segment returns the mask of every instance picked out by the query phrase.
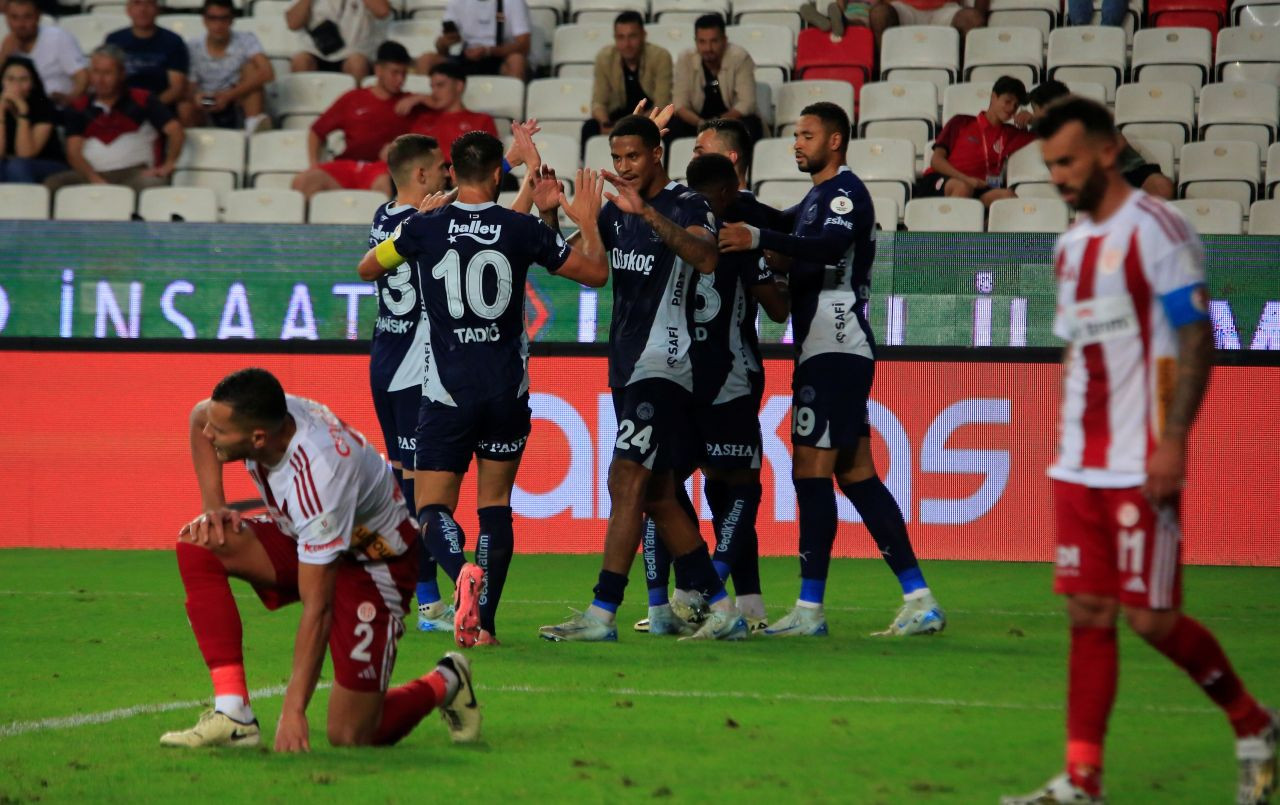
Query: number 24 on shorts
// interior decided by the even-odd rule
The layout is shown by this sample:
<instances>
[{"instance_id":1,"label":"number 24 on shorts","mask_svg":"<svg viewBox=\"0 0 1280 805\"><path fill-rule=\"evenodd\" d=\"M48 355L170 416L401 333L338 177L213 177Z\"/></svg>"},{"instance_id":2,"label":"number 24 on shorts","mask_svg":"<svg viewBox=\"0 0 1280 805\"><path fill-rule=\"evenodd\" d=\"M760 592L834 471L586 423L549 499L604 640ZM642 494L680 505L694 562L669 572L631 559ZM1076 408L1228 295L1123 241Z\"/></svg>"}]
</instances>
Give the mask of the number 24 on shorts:
<instances>
[{"instance_id":1,"label":"number 24 on shorts","mask_svg":"<svg viewBox=\"0 0 1280 805\"><path fill-rule=\"evenodd\" d=\"M615 444L616 449L625 451L634 446L643 454L649 452L653 426L647 425L637 431L635 423L628 419L624 419L619 424L619 434Z\"/></svg>"}]
</instances>

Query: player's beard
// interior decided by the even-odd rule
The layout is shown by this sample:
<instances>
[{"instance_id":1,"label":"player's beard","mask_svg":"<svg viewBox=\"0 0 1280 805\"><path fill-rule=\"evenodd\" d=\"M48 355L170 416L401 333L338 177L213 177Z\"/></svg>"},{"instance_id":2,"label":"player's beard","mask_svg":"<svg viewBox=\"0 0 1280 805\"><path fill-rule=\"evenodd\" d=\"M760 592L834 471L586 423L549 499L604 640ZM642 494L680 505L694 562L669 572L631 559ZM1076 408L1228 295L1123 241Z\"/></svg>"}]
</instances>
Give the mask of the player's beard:
<instances>
[{"instance_id":1,"label":"player's beard","mask_svg":"<svg viewBox=\"0 0 1280 805\"><path fill-rule=\"evenodd\" d=\"M1108 178L1106 171L1096 164L1083 184L1075 193L1076 197L1073 205L1077 210L1092 214L1100 203L1107 189ZM1065 188L1059 187L1060 192Z\"/></svg>"},{"instance_id":2,"label":"player's beard","mask_svg":"<svg viewBox=\"0 0 1280 805\"><path fill-rule=\"evenodd\" d=\"M797 162L798 167L801 172L811 175L818 173L825 169L827 163L818 164L818 161L803 154L799 154L803 162Z\"/></svg>"}]
</instances>

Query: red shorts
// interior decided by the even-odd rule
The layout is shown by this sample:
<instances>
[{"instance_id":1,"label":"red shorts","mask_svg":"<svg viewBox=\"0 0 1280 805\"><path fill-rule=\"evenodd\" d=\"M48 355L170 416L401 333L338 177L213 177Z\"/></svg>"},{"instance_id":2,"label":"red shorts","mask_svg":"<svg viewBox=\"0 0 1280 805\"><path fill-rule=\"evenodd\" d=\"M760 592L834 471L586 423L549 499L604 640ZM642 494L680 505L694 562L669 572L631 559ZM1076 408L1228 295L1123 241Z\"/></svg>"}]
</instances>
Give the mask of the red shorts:
<instances>
[{"instance_id":1,"label":"red shorts","mask_svg":"<svg viewBox=\"0 0 1280 805\"><path fill-rule=\"evenodd\" d=\"M1177 609L1181 604L1181 549L1180 502L1156 509L1138 488L1096 488L1055 480L1053 490L1057 539L1057 556L1055 572L1055 592L1062 594L1088 594L1116 598L1124 605L1160 610Z\"/></svg>"},{"instance_id":2,"label":"red shorts","mask_svg":"<svg viewBox=\"0 0 1280 805\"><path fill-rule=\"evenodd\" d=\"M374 181L390 172L385 161L368 162L352 160L336 160L320 164L316 166L327 173L345 189L363 190L372 189Z\"/></svg>"},{"instance_id":3,"label":"red shorts","mask_svg":"<svg viewBox=\"0 0 1280 805\"><path fill-rule=\"evenodd\" d=\"M386 691L393 670L398 642L404 631L403 618L409 610L417 579L419 542L417 530L408 518L398 528L410 549L404 554L388 561L368 562L340 558L333 603L333 616L329 645L336 683L347 689L364 692ZM277 581L274 585L254 585L255 591L269 611L299 601L297 545L268 518L254 517L245 519L265 549L274 567Z\"/></svg>"}]
</instances>

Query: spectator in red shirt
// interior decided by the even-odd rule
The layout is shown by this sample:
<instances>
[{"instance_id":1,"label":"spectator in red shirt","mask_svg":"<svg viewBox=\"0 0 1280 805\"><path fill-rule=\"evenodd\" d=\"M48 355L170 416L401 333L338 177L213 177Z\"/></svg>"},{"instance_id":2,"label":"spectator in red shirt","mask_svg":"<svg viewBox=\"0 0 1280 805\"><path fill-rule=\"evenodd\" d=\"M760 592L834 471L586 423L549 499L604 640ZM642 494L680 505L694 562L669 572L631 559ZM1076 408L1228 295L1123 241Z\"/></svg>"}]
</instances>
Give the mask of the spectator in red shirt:
<instances>
[{"instance_id":1,"label":"spectator in red shirt","mask_svg":"<svg viewBox=\"0 0 1280 805\"><path fill-rule=\"evenodd\" d=\"M942 196L980 199L987 207L999 199L1015 197L1013 191L1003 187L1003 172L1008 159L1013 153L1035 140L1035 135L1010 123L1027 96L1025 86L1019 79L1003 75L994 84L988 109L976 116L956 115L949 120L935 140L930 165L916 185L914 197Z\"/></svg>"},{"instance_id":2,"label":"spectator in red shirt","mask_svg":"<svg viewBox=\"0 0 1280 805\"><path fill-rule=\"evenodd\" d=\"M452 142L463 134L472 131L482 131L498 137L495 122L489 114L467 110L462 102L467 79L465 69L456 63L444 62L433 67L430 72L431 95L411 95L402 100L397 108L401 114L410 115L410 132L433 136L438 141L442 153L449 154Z\"/></svg>"},{"instance_id":3,"label":"spectator in red shirt","mask_svg":"<svg viewBox=\"0 0 1280 805\"><path fill-rule=\"evenodd\" d=\"M398 43L388 41L378 47L374 71L376 82L373 87L352 90L342 95L312 126L309 133L309 150L312 167L294 177L292 187L308 197L318 192L337 189L370 189L391 195L391 181L383 153L386 146L397 137L408 132L408 120L397 111L405 95L403 88L412 60L405 48ZM346 137L346 148L335 160L321 163L320 157L327 135L340 129Z\"/></svg>"}]
</instances>

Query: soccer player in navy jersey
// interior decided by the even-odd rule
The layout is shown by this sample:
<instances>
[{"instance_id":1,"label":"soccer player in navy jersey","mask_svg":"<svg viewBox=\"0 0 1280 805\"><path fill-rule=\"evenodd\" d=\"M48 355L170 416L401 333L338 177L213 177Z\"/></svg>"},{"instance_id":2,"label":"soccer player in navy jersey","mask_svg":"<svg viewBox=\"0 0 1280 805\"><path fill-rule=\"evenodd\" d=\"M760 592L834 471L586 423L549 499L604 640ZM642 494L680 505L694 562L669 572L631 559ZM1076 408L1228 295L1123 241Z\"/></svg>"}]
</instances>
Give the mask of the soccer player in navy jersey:
<instances>
[{"instance_id":1,"label":"soccer player in navy jersey","mask_svg":"<svg viewBox=\"0 0 1280 805\"><path fill-rule=\"evenodd\" d=\"M905 635L942 631L946 619L924 580L897 503L878 476L872 459L868 404L874 369L875 345L866 314L874 249L874 209L867 189L845 164L850 125L847 114L836 104L823 102L804 107L796 127L794 148L798 169L811 175L814 185L799 205L786 212L792 223L791 235L745 223L726 224L718 235L722 251L729 253L762 248L791 258L790 284L796 352L792 418L793 474L799 518L799 550L802 584L796 608L763 632L772 636L826 635L823 601L837 522L832 476L856 508L901 585L905 602L884 634Z\"/></svg>"},{"instance_id":2,"label":"soccer player in navy jersey","mask_svg":"<svg viewBox=\"0 0 1280 805\"><path fill-rule=\"evenodd\" d=\"M509 499L531 424L528 390L528 342L523 316L527 272L535 263L560 276L589 285L603 285L608 275L596 221L600 203L601 179L590 170L578 173L578 197L564 208L582 231L581 246L574 248L537 219L496 205L503 158L501 141L485 133L471 132L457 139L451 149L451 172L458 192L456 201L432 213L411 216L361 261L362 275L409 262L417 275L423 311L419 327L423 332L422 399L418 418L414 464L415 497L424 540L442 569L455 581L455 638L461 646L496 643L495 615L515 545ZM453 517L463 476L474 453L477 459L477 501L480 526L475 565L466 561L463 532Z\"/></svg>"},{"instance_id":3,"label":"soccer player in navy jersey","mask_svg":"<svg viewBox=\"0 0 1280 805\"><path fill-rule=\"evenodd\" d=\"M707 600L712 612L694 639L743 639L749 627L727 595L692 515L677 502L675 468L687 462L682 453L688 448L692 410L693 374L689 351L692 338L694 273L709 274L715 270L719 257L714 238L715 222L706 200L666 177L659 126L646 117L634 115L619 120L609 136L615 174L603 174L616 190L599 214L599 228L608 252L613 282L613 311L609 347L609 376L618 428L608 480L611 503L602 567L591 606L565 623L541 627L540 636L553 641L611 641L617 638L616 616L641 537L643 515L647 514L657 525L682 577ZM551 219L555 210L543 210L544 219Z\"/></svg>"}]
</instances>

